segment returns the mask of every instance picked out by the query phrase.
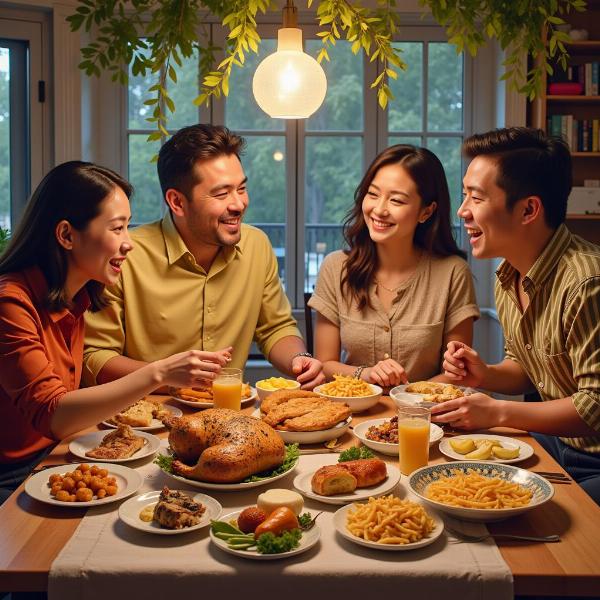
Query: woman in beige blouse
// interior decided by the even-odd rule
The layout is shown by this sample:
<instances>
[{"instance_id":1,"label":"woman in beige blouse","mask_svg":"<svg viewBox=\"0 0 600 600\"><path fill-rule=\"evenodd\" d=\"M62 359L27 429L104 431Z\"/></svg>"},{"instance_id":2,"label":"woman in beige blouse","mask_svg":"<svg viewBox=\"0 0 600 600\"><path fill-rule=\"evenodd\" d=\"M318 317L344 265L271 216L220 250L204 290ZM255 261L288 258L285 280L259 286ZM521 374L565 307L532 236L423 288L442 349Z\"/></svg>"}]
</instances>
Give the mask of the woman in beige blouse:
<instances>
[{"instance_id":1,"label":"woman in beige blouse","mask_svg":"<svg viewBox=\"0 0 600 600\"><path fill-rule=\"evenodd\" d=\"M368 169L355 193L355 203L344 225L344 236L349 250L333 252L323 261L314 293L308 304L318 312L315 339L316 357L323 362L325 373L330 379L335 372L355 376L384 387L425 379L447 381L440 373L443 352L449 341L472 342L474 320L479 316L471 274L463 252L457 246L451 234L449 191L443 168L438 158L427 149L406 145L395 145L378 155ZM339 362L343 350L346 362Z\"/></svg>"}]
</instances>

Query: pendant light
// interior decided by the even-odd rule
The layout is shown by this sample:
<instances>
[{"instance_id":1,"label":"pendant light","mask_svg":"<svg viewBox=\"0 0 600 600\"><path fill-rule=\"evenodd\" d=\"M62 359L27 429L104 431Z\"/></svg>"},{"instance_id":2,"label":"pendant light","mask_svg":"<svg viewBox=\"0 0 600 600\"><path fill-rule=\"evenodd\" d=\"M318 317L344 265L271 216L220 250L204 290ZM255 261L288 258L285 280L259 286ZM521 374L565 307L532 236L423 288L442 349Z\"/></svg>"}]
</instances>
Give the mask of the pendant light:
<instances>
[{"instance_id":1,"label":"pendant light","mask_svg":"<svg viewBox=\"0 0 600 600\"><path fill-rule=\"evenodd\" d=\"M317 61L303 51L302 38L302 31L297 25L297 10L292 1L288 0L283 10L283 28L279 29L277 51L264 59L258 66L253 78L253 94L260 108L273 118L290 119L308 118L322 105L327 89L327 81L324 71Z\"/></svg>"}]
</instances>

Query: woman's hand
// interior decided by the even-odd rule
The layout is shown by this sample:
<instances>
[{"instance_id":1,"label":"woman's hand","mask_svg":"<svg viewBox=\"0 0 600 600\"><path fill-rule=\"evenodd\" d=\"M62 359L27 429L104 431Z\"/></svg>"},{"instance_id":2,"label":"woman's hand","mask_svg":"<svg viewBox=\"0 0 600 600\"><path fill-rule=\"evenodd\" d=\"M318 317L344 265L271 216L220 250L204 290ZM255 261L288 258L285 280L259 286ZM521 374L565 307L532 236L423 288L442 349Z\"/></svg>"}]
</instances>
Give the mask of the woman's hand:
<instances>
[{"instance_id":1,"label":"woman's hand","mask_svg":"<svg viewBox=\"0 0 600 600\"><path fill-rule=\"evenodd\" d=\"M159 385L170 385L178 387L191 387L212 381L224 366L231 361L232 346L215 352L211 352L196 350L191 350L176 354L154 363L157 369L157 377Z\"/></svg>"},{"instance_id":2,"label":"woman's hand","mask_svg":"<svg viewBox=\"0 0 600 600\"><path fill-rule=\"evenodd\" d=\"M387 388L402 384L408 383L408 378L405 370L399 363L392 359L385 359L375 364L374 366L365 368L361 374L361 378L369 383L373 383L385 388Z\"/></svg>"},{"instance_id":3,"label":"woman's hand","mask_svg":"<svg viewBox=\"0 0 600 600\"><path fill-rule=\"evenodd\" d=\"M454 341L450 341L447 346L442 367L445 375L453 381L466 386L477 387L484 381L488 367L486 363L481 359L476 351L462 342Z\"/></svg>"}]
</instances>

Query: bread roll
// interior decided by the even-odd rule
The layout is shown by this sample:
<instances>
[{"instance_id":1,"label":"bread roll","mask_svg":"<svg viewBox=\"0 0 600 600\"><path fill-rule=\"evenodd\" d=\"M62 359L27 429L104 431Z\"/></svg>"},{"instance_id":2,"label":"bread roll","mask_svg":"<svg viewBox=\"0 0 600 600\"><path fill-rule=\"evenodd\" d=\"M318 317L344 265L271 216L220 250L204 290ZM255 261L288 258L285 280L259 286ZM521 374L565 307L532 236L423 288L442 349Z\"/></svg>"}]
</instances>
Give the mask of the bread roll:
<instances>
[{"instance_id":1,"label":"bread roll","mask_svg":"<svg viewBox=\"0 0 600 600\"><path fill-rule=\"evenodd\" d=\"M370 487L379 484L387 478L387 470L385 462L379 459L361 459L357 460L342 462L337 465L349 472L357 479L357 488Z\"/></svg>"},{"instance_id":2,"label":"bread roll","mask_svg":"<svg viewBox=\"0 0 600 600\"><path fill-rule=\"evenodd\" d=\"M343 468L339 465L330 465L319 468L314 474L311 481L311 485L313 492L320 495L329 496L337 494L353 492L357 486L357 478L348 470Z\"/></svg>"}]
</instances>

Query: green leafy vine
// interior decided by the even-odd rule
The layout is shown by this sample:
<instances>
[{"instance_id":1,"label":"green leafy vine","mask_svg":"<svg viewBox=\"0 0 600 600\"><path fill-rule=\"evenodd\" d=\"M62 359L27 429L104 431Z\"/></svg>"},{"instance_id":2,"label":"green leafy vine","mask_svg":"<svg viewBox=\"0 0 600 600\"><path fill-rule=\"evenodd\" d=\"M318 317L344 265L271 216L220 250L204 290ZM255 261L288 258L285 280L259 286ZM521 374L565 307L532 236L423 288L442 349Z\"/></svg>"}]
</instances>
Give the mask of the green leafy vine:
<instances>
[{"instance_id":1,"label":"green leafy vine","mask_svg":"<svg viewBox=\"0 0 600 600\"><path fill-rule=\"evenodd\" d=\"M274 0L79 0L74 13L67 18L73 31L83 30L93 39L81 49L82 60L78 66L89 76L99 76L104 72L110 73L113 81L126 85L130 67L132 76L155 75L155 82L147 90L152 96L144 103L153 110L147 120L156 127L147 140L155 141L168 136L168 117L177 109L168 89L177 84L177 66L193 55L198 56L200 93L193 101L197 106L228 93L232 67L243 67L248 52L257 53L261 40L257 30L257 15L280 9ZM473 57L489 40L496 39L506 54L504 80L532 100L540 90L544 73L552 74L556 64L565 69L567 63L569 35L558 28L570 12L586 10L586 0L419 0L421 4L446 31L457 52L469 52ZM377 0L376 8L366 8L360 0L307 0L307 8L315 7L323 46L317 56L317 61L329 60L328 48L342 38L351 43L352 53L363 51L371 60L379 63L378 74L370 86L376 90L379 105L384 109L393 96L388 82L408 67L401 57L402 50L392 43L399 26L397 0ZM215 47L206 33L199 40L198 35L206 26L208 14L218 17L228 32L226 49ZM523 56L532 57L532 65L524 66ZM221 61L214 66L221 51Z\"/></svg>"}]
</instances>

